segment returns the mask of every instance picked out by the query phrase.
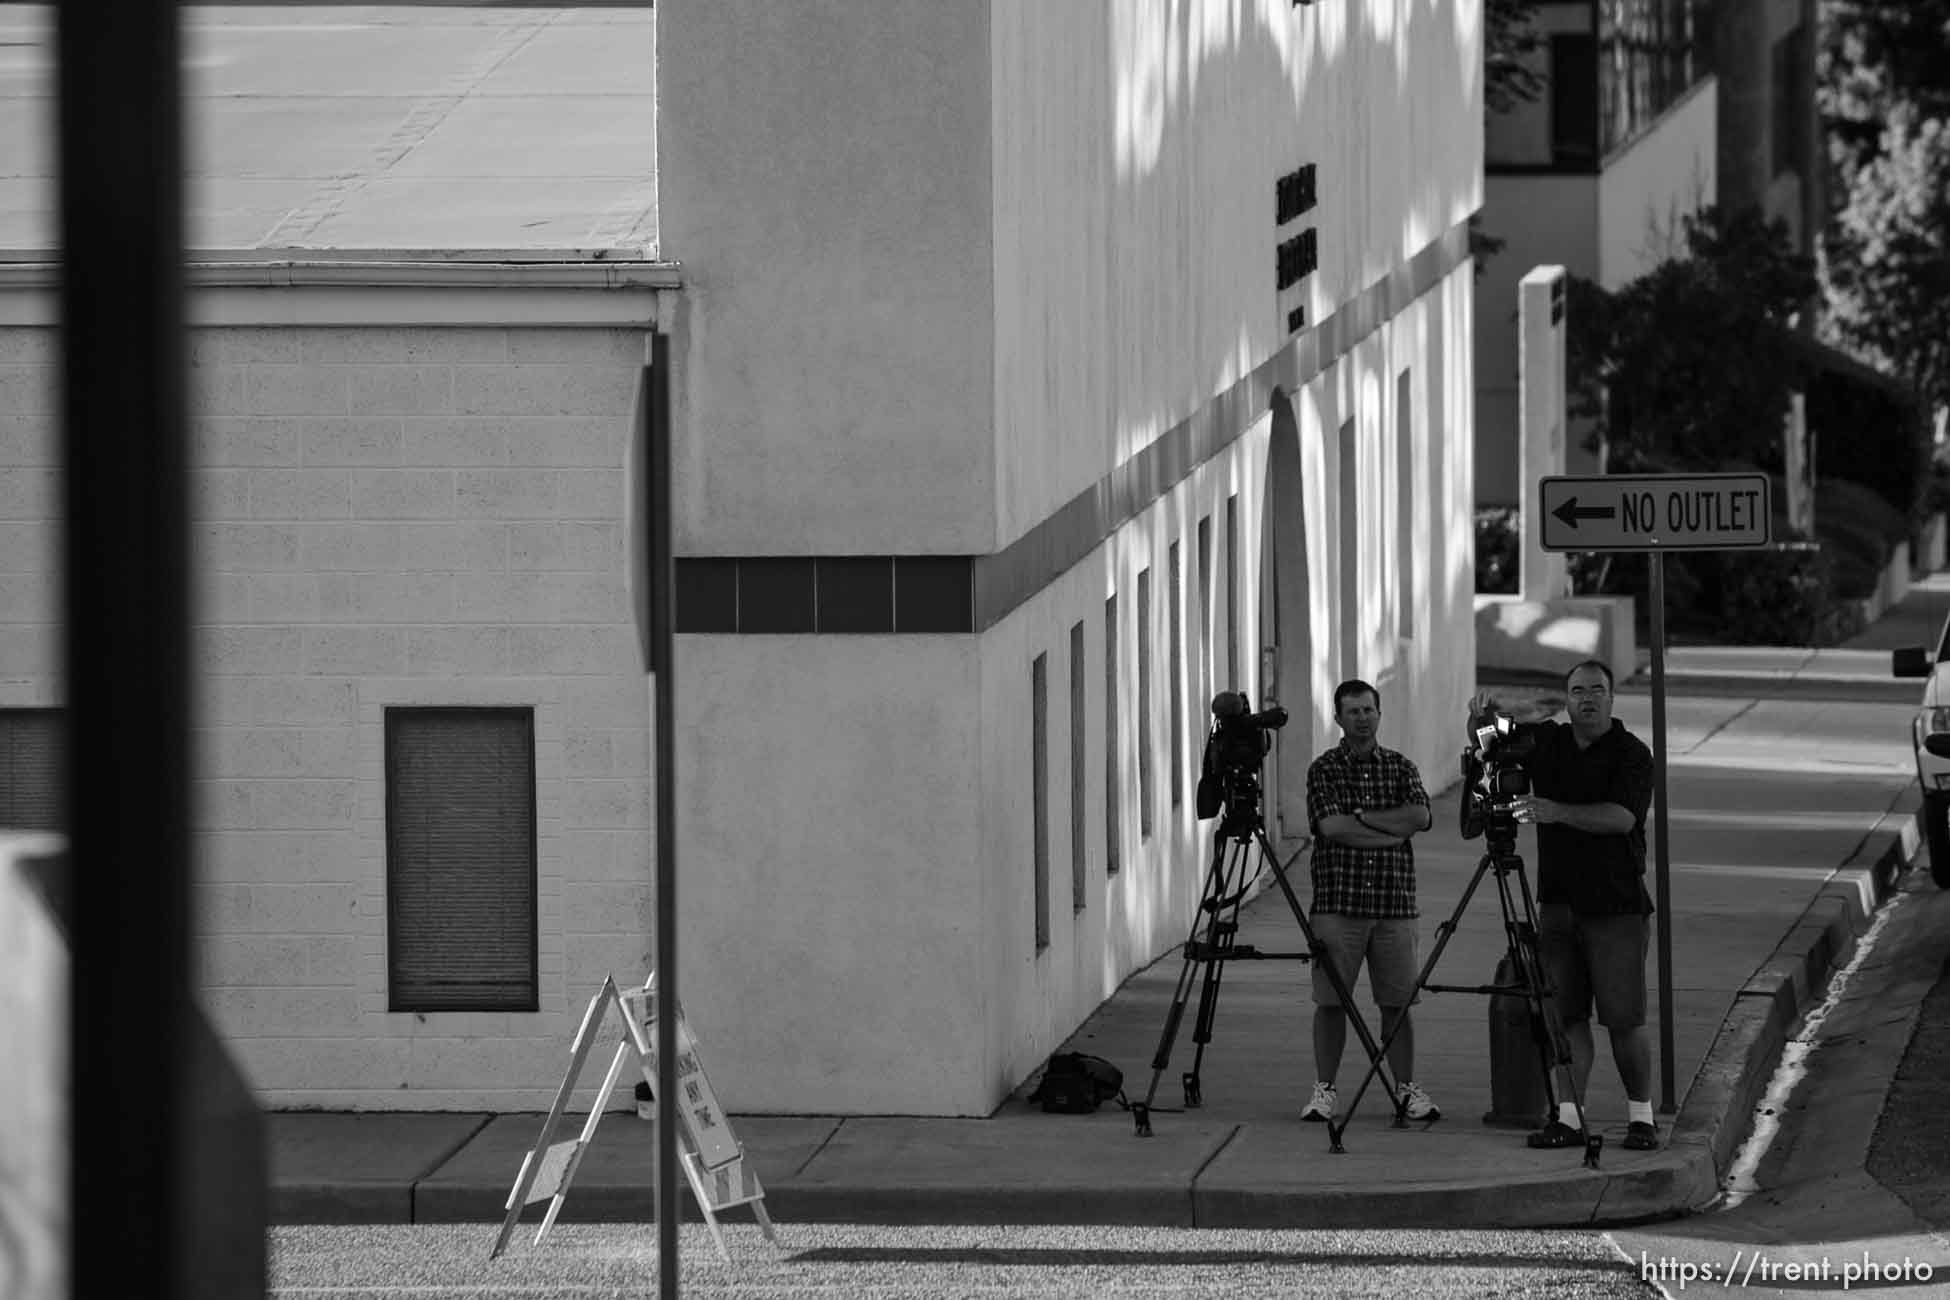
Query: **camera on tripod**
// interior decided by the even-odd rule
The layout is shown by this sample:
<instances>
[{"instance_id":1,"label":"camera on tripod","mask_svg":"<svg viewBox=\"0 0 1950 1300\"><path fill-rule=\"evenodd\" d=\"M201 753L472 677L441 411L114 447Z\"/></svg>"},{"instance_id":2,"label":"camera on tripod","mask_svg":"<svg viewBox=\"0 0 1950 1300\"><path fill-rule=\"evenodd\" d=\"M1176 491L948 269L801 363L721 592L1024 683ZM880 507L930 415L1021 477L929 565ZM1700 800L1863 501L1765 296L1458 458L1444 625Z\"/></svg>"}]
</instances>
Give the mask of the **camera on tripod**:
<instances>
[{"instance_id":1,"label":"camera on tripod","mask_svg":"<svg viewBox=\"0 0 1950 1300\"><path fill-rule=\"evenodd\" d=\"M1508 716L1493 713L1483 724L1471 719L1470 746L1460 755L1464 789L1460 807L1461 833L1466 840L1487 833L1492 847L1507 851L1515 845L1517 828L1514 806L1516 798L1531 793L1530 779L1521 762L1534 747L1534 738L1518 734L1514 721Z\"/></svg>"},{"instance_id":2,"label":"camera on tripod","mask_svg":"<svg viewBox=\"0 0 1950 1300\"><path fill-rule=\"evenodd\" d=\"M1198 819L1210 819L1224 810L1230 820L1256 812L1261 788L1257 775L1272 744L1271 732L1285 726L1290 715L1278 704L1255 714L1244 693L1224 691L1214 697L1210 707L1215 721L1206 743L1196 802Z\"/></svg>"}]
</instances>

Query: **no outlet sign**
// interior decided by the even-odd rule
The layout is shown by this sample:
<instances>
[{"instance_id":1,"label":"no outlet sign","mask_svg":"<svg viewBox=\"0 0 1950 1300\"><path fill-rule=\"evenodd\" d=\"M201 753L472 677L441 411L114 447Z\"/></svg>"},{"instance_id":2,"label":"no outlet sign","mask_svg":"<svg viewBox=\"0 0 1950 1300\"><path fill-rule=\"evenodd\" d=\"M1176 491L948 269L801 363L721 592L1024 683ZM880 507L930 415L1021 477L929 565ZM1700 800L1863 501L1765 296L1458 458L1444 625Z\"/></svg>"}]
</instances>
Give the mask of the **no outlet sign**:
<instances>
[{"instance_id":1,"label":"no outlet sign","mask_svg":"<svg viewBox=\"0 0 1950 1300\"><path fill-rule=\"evenodd\" d=\"M1545 551L1690 550L1753 548L1765 546L1772 540L1769 483L1765 474L1563 476L1540 478L1541 544Z\"/></svg>"}]
</instances>

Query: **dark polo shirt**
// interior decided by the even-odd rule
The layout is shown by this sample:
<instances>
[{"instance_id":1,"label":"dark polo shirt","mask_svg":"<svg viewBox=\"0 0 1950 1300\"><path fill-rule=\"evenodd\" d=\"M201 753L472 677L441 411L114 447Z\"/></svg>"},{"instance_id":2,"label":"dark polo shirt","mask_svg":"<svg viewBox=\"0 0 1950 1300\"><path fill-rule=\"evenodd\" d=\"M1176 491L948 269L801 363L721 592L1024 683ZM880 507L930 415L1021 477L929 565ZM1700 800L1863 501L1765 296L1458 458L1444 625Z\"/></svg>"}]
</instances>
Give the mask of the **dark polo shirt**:
<instances>
[{"instance_id":1,"label":"dark polo shirt","mask_svg":"<svg viewBox=\"0 0 1950 1300\"><path fill-rule=\"evenodd\" d=\"M1609 731L1581 750L1569 724L1552 721L1524 727L1536 737L1536 747L1523 762L1537 796L1568 804L1614 803L1629 810L1635 819L1631 831L1622 835L1593 834L1562 823L1538 824L1538 903L1562 903L1583 914L1651 914L1653 906L1644 884L1646 857L1645 824L1653 787L1653 763L1650 749L1615 718Z\"/></svg>"}]
</instances>

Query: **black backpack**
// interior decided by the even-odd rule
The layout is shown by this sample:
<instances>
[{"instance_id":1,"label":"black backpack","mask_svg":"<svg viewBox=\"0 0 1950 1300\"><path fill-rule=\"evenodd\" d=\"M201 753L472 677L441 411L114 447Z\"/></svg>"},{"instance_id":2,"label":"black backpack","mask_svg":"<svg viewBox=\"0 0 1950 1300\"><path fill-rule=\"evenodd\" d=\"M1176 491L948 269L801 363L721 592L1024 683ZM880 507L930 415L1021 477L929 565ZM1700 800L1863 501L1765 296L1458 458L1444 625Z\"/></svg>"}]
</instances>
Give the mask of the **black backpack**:
<instances>
[{"instance_id":1,"label":"black backpack","mask_svg":"<svg viewBox=\"0 0 1950 1300\"><path fill-rule=\"evenodd\" d=\"M1129 1104L1122 1092L1122 1072L1113 1064L1101 1058L1081 1053L1055 1053L1049 1059L1041 1081L1027 1100L1039 1103L1045 1113L1081 1114L1095 1112L1104 1101L1115 1099L1120 1107L1129 1110Z\"/></svg>"}]
</instances>

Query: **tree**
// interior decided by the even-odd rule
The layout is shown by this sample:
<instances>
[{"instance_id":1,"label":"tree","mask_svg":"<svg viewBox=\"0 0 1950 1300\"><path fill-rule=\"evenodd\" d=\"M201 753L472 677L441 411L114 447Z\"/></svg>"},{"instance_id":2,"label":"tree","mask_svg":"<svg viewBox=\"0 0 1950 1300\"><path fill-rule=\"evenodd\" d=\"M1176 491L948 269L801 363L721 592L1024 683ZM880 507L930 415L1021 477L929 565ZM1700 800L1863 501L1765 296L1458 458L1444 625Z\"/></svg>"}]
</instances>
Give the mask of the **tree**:
<instances>
[{"instance_id":1,"label":"tree","mask_svg":"<svg viewBox=\"0 0 1950 1300\"><path fill-rule=\"evenodd\" d=\"M1537 0L1484 0L1484 100L1486 116L1506 112L1540 97L1546 83L1531 62L1545 44L1536 27ZM1467 228L1476 275L1480 276L1489 259L1499 253L1507 242L1483 229L1479 214L1471 214Z\"/></svg>"},{"instance_id":2,"label":"tree","mask_svg":"<svg viewBox=\"0 0 1950 1300\"><path fill-rule=\"evenodd\" d=\"M1813 262L1792 252L1784 222L1767 222L1754 210L1730 214L1710 206L1684 219L1680 255L1667 260L1614 293L1574 278L1568 304L1567 368L1572 372L1571 411L1595 420L1595 435L1609 447L1612 467L1620 471L1684 472L1744 466L1778 468L1783 421L1802 372L1788 335L1816 283Z\"/></svg>"},{"instance_id":3,"label":"tree","mask_svg":"<svg viewBox=\"0 0 1950 1300\"><path fill-rule=\"evenodd\" d=\"M1900 102L1893 109L1875 152L1855 170L1843 205L1824 236L1821 271L1829 309L1823 328L1833 341L1869 363L1903 380L1930 410L1950 406L1950 126L1943 115L1927 114L1919 102Z\"/></svg>"},{"instance_id":4,"label":"tree","mask_svg":"<svg viewBox=\"0 0 1950 1300\"><path fill-rule=\"evenodd\" d=\"M1486 0L1484 14L1485 79L1484 96L1486 113L1505 113L1522 103L1537 100L1546 82L1529 61L1543 49L1543 38L1535 26L1538 0Z\"/></svg>"},{"instance_id":5,"label":"tree","mask_svg":"<svg viewBox=\"0 0 1950 1300\"><path fill-rule=\"evenodd\" d=\"M1793 253L1784 222L1768 222L1754 209L1731 213L1709 206L1682 220L1669 258L1614 293L1574 276L1567 297L1567 361L1570 413L1591 417L1615 472L1692 472L1747 468L1781 470L1781 434L1793 391L1806 380L1792 330L1817 284L1812 260ZM1672 556L1663 568L1670 626L1715 639L1825 644L1837 639L1830 568L1820 553L1789 552L1759 556L1705 552ZM1607 555L1572 568L1576 590L1648 596L1647 566L1637 556Z\"/></svg>"},{"instance_id":6,"label":"tree","mask_svg":"<svg viewBox=\"0 0 1950 1300\"><path fill-rule=\"evenodd\" d=\"M1950 0L1824 0L1821 4L1821 45L1818 56L1817 99L1834 160L1845 188L1855 171L1879 155L1884 124L1899 104L1913 104L1930 117L1950 116Z\"/></svg>"}]
</instances>

